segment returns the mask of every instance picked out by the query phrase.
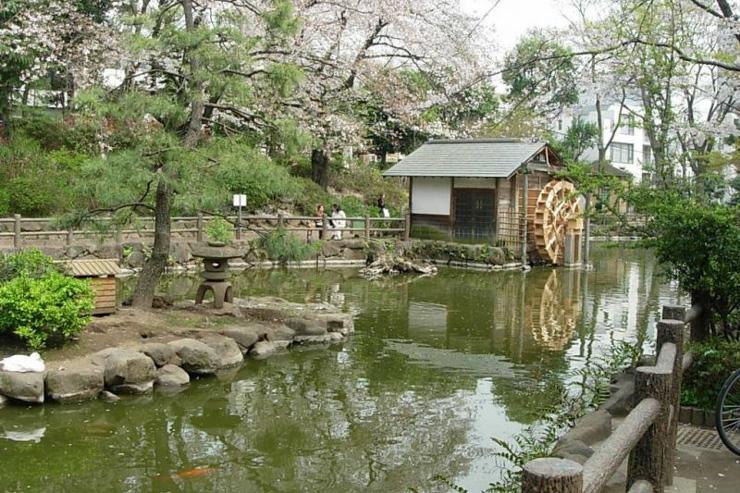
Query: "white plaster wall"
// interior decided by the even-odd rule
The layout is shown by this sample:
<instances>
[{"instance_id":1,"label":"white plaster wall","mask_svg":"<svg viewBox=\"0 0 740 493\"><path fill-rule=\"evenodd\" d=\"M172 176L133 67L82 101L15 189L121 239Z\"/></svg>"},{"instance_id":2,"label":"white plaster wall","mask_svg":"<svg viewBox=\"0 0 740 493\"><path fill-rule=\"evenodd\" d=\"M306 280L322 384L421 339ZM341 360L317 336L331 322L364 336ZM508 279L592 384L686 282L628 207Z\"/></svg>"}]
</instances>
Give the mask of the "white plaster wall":
<instances>
[{"instance_id":1,"label":"white plaster wall","mask_svg":"<svg viewBox=\"0 0 740 493\"><path fill-rule=\"evenodd\" d=\"M496 178L486 178L464 177L459 177L454 179L454 188L463 188L486 189L496 189Z\"/></svg>"},{"instance_id":2,"label":"white plaster wall","mask_svg":"<svg viewBox=\"0 0 740 493\"><path fill-rule=\"evenodd\" d=\"M411 196L411 203L412 213L417 214L442 215L450 215L451 188L451 178L422 177L413 177Z\"/></svg>"}]
</instances>

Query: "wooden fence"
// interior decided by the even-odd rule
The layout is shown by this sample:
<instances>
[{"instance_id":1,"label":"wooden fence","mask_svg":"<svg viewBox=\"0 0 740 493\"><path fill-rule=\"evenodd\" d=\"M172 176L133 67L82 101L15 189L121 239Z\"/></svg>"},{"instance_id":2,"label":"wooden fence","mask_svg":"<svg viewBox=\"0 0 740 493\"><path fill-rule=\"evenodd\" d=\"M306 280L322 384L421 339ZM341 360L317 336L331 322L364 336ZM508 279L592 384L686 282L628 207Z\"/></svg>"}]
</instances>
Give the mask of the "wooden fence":
<instances>
[{"instance_id":1,"label":"wooden fence","mask_svg":"<svg viewBox=\"0 0 740 493\"><path fill-rule=\"evenodd\" d=\"M700 309L693 307L689 310L680 306L663 306L662 320L657 323L657 354L655 366L637 368L635 375L635 407L620 425L583 465L570 460L554 458L542 458L531 461L523 467L522 492L527 493L551 492L556 493L599 493L624 461L628 456L627 493L663 493L666 485L672 484L682 377L684 371L691 363L691 354L684 354L684 331L687 323L692 323L699 320Z\"/></svg>"},{"instance_id":2,"label":"wooden fence","mask_svg":"<svg viewBox=\"0 0 740 493\"><path fill-rule=\"evenodd\" d=\"M230 216L226 218L232 223L236 239L240 239L246 231L261 233L267 233L280 227L310 241L321 238L329 239L332 233L340 231L347 237L359 236L369 238L375 235L390 236L399 236L405 240L409 238L410 225L409 216L399 218L349 217L345 219L346 228L334 229L330 226L330 217L319 218L311 216L287 216L279 214L275 216ZM135 225L120 229L111 225L111 218L101 217L94 220L97 226L83 229L68 229L56 228L53 218L26 218L16 215L11 218L0 218L0 243L4 240L12 240L12 246L17 249L27 244L34 244L42 240L63 241L65 245L72 245L81 238L94 238L101 243L111 239L118 245L133 238L141 239L154 236L154 219L149 217L138 217ZM208 221L217 217L200 214L196 216L183 216L173 217L171 233L203 242Z\"/></svg>"}]
</instances>

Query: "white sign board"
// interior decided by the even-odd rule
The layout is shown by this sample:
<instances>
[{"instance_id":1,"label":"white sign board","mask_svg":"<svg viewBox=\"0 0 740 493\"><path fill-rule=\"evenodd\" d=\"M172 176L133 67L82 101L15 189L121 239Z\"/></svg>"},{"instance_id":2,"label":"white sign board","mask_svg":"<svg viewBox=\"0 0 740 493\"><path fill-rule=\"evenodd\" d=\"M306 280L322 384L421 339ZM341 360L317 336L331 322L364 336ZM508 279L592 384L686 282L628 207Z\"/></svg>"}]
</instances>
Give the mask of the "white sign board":
<instances>
[{"instance_id":1,"label":"white sign board","mask_svg":"<svg viewBox=\"0 0 740 493\"><path fill-rule=\"evenodd\" d=\"M245 194L234 194L233 197L233 206L236 207L245 207L247 204L247 199Z\"/></svg>"}]
</instances>

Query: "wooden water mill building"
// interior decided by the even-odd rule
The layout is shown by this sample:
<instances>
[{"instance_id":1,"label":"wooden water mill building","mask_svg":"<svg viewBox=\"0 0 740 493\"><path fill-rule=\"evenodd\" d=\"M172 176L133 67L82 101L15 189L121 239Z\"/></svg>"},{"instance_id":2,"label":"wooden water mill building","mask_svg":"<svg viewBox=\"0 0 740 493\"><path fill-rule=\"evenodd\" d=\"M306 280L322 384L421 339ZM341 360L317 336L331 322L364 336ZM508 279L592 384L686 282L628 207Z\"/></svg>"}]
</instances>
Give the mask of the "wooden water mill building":
<instances>
[{"instance_id":1,"label":"wooden water mill building","mask_svg":"<svg viewBox=\"0 0 740 493\"><path fill-rule=\"evenodd\" d=\"M514 139L471 139L467 140L431 140L383 173L387 177L408 177L409 209L411 216L411 232L414 237L500 244L519 251L526 223L529 258L556 264L575 264L580 262L583 199L575 191L573 184L554 177L563 167L562 158L545 142L525 142Z\"/></svg>"}]
</instances>

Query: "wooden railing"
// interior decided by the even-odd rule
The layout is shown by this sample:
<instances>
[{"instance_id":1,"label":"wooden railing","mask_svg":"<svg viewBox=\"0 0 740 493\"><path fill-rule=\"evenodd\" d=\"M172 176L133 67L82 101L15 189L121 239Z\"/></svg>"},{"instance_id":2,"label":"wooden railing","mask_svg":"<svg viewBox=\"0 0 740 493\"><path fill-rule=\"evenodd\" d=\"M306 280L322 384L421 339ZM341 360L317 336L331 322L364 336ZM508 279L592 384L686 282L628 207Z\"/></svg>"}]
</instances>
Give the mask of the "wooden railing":
<instances>
[{"instance_id":1,"label":"wooden railing","mask_svg":"<svg viewBox=\"0 0 740 493\"><path fill-rule=\"evenodd\" d=\"M583 465L566 459L544 458L531 461L523 466L522 493L556 492L561 493L600 493L622 463L628 456L627 493L663 493L666 484L672 484L680 396L683 371L691 364L691 354L684 354L684 331L687 323L693 322L700 314L701 310L693 307L689 310L680 306L663 306L662 320L657 323L657 356L655 366L637 368L635 375L635 400L637 404L616 430L600 446Z\"/></svg>"},{"instance_id":2,"label":"wooden railing","mask_svg":"<svg viewBox=\"0 0 740 493\"><path fill-rule=\"evenodd\" d=\"M50 218L26 218L16 215L11 218L0 218L0 240L12 239L13 248L22 248L25 244L44 239L62 239L66 245L73 245L78 238L95 238L103 241L112 239L117 245L129 237L145 238L154 235L154 219L149 217L138 217L136 223L136 227L118 228L111 225L111 218L100 217L93 220L103 228L69 229L54 228L54 220ZM322 238L330 238L333 231L340 231L329 227L330 217L319 218L312 216L288 216L279 214L275 216L242 216L241 221L235 216L226 217L232 224L237 239L241 239L242 234L247 230L259 233L266 233L281 227L295 234L304 235L307 241L318 238L320 233ZM341 232L350 236L358 236L369 238L375 234L386 236L399 236L406 240L409 238L410 223L408 214L406 217L385 218L371 217L348 217L344 219L346 226ZM207 222L216 217L200 214L196 216L180 216L172 218L172 234L192 235L198 242L204 239Z\"/></svg>"}]
</instances>

